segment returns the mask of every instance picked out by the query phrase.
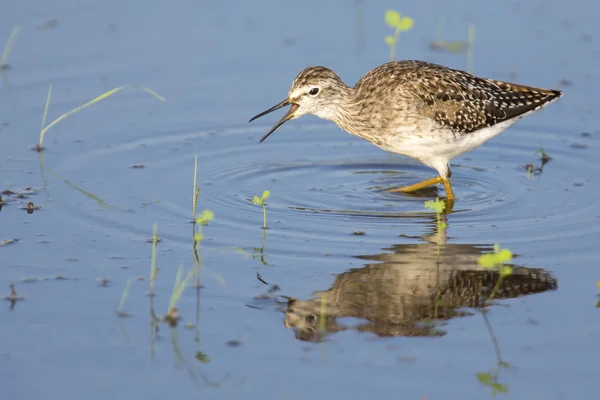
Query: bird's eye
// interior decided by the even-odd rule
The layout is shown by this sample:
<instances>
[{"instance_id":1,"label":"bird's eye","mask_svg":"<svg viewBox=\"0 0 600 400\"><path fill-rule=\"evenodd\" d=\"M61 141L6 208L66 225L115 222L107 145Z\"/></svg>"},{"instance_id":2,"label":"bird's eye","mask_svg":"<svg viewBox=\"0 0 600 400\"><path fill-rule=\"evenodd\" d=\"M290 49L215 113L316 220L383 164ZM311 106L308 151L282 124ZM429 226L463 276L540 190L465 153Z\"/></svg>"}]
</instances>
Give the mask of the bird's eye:
<instances>
[{"instance_id":1,"label":"bird's eye","mask_svg":"<svg viewBox=\"0 0 600 400\"><path fill-rule=\"evenodd\" d=\"M319 92L319 88L315 87L311 89L310 90L308 93L313 96L318 94Z\"/></svg>"}]
</instances>

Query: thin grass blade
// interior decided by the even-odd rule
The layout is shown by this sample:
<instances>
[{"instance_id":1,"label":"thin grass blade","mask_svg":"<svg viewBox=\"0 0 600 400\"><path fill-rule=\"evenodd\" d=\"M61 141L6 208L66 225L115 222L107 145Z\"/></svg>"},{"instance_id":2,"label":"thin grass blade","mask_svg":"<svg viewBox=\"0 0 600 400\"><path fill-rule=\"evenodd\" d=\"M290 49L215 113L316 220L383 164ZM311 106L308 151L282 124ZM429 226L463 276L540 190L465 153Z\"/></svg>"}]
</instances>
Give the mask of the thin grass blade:
<instances>
[{"instance_id":1,"label":"thin grass blade","mask_svg":"<svg viewBox=\"0 0 600 400\"><path fill-rule=\"evenodd\" d=\"M84 104L79 106L74 109L63 114L56 119L47 126L41 130L40 135L40 147L42 147L44 138L47 131L52 127L63 120L71 115L100 101L107 98L112 95L124 89L129 87L136 88L140 89L152 95L162 101L165 101L165 99L157 93L150 89L140 86L129 85L125 85L110 90L104 93Z\"/></svg>"}]
</instances>

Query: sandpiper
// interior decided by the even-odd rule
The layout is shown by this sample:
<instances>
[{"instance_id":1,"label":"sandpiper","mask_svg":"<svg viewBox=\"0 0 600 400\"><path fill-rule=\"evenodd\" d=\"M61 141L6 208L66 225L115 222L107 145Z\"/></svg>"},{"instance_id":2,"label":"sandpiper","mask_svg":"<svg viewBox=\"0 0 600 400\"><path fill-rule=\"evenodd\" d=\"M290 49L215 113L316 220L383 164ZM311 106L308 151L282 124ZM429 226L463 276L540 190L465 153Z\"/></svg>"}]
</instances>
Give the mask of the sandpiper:
<instances>
[{"instance_id":1,"label":"sandpiper","mask_svg":"<svg viewBox=\"0 0 600 400\"><path fill-rule=\"evenodd\" d=\"M346 85L334 71L322 66L307 67L297 75L292 84L286 99L273 107L253 117L250 122L280 108L291 105L288 111L259 142L263 141L285 122L309 113L336 123L343 130L362 138L387 151L413 158L437 171L440 176L410 185L388 190L392 192L413 192L426 187L443 183L448 201L453 202L455 197L449 181L451 175L449 161L479 146L502 132L517 120L546 106L561 96L561 91L527 86L490 79L477 77L469 73L422 61L406 60L385 63L369 71L352 87Z\"/></svg>"}]
</instances>

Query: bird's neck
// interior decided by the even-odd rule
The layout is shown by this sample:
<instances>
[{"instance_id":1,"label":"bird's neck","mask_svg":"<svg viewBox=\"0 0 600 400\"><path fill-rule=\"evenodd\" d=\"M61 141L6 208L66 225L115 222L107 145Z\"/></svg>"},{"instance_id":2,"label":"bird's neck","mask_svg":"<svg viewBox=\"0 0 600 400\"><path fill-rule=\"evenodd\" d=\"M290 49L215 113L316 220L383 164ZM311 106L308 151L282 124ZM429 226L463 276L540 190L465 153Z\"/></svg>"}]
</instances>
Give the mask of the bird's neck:
<instances>
[{"instance_id":1,"label":"bird's neck","mask_svg":"<svg viewBox=\"0 0 600 400\"><path fill-rule=\"evenodd\" d=\"M336 95L337 95L326 109L321 110L316 114L320 117L334 122L342 129L352 134L360 136L360 132L364 131L365 125L368 121L367 115L362 115L360 104L356 98L356 92L354 88L347 86L343 86Z\"/></svg>"}]
</instances>

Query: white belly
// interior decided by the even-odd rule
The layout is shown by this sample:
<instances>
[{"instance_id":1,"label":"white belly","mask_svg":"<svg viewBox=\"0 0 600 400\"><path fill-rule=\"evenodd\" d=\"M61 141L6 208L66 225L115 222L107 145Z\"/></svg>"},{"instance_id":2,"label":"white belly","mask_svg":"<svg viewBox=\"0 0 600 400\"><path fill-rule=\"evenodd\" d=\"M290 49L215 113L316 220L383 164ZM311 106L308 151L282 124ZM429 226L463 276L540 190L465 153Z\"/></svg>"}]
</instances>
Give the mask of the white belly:
<instances>
[{"instance_id":1,"label":"white belly","mask_svg":"<svg viewBox=\"0 0 600 400\"><path fill-rule=\"evenodd\" d=\"M498 135L515 122L518 119L513 119L466 134L456 134L449 131L442 130L432 127L432 131L418 131L415 129L402 128L400 133L386 141L385 140L378 146L384 150L411 157L418 160L428 165L432 166L431 159L434 163L445 160L447 162L452 159L472 150L480 146L487 141Z\"/></svg>"}]
</instances>

